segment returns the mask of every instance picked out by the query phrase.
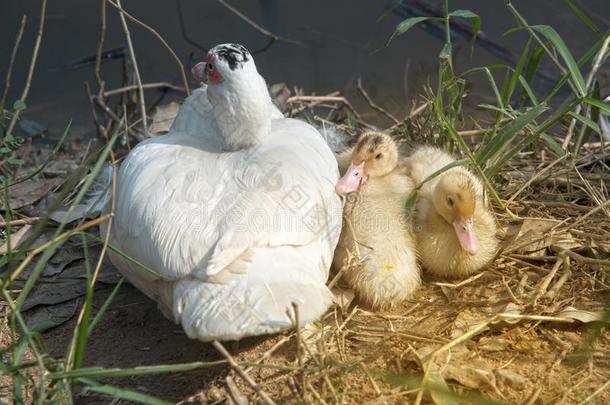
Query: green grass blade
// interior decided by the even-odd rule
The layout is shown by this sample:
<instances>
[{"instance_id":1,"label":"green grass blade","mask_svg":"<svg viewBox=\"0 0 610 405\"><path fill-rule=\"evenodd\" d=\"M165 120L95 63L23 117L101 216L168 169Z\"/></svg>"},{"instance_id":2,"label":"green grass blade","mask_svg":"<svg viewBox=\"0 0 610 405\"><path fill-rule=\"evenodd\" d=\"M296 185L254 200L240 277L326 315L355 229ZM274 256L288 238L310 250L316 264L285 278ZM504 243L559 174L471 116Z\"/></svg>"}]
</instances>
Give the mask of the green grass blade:
<instances>
[{"instance_id":1,"label":"green grass blade","mask_svg":"<svg viewBox=\"0 0 610 405\"><path fill-rule=\"evenodd\" d=\"M545 142L550 149L558 156L562 156L566 154L566 152L556 140L551 136L546 133L542 133L540 137L541 140Z\"/></svg>"},{"instance_id":2,"label":"green grass blade","mask_svg":"<svg viewBox=\"0 0 610 405\"><path fill-rule=\"evenodd\" d=\"M67 356L68 362L72 359L72 364L67 365L70 369L75 368L79 368L83 365L86 346L89 334L89 327L90 319L93 303L93 286L87 240L83 233L81 235L83 242L84 259L87 276L86 281L87 287L83 307L82 317L78 319L69 353Z\"/></svg>"},{"instance_id":3,"label":"green grass blade","mask_svg":"<svg viewBox=\"0 0 610 405\"><path fill-rule=\"evenodd\" d=\"M434 17L413 17L407 19L403 21L397 25L394 32L386 42L385 46L388 46L392 40L396 37L405 33L413 27L418 24L426 20L435 19Z\"/></svg>"},{"instance_id":4,"label":"green grass blade","mask_svg":"<svg viewBox=\"0 0 610 405\"><path fill-rule=\"evenodd\" d=\"M96 314L92 320L89 325L88 334L92 332L97 324L99 322L118 292L124 281L124 278L121 278L111 292L111 293L106 299L101 307Z\"/></svg>"},{"instance_id":5,"label":"green grass blade","mask_svg":"<svg viewBox=\"0 0 610 405\"><path fill-rule=\"evenodd\" d=\"M608 114L610 114L610 104L604 102L600 100L588 97L585 97L583 100L584 102L601 110Z\"/></svg>"},{"instance_id":6,"label":"green grass blade","mask_svg":"<svg viewBox=\"0 0 610 405\"><path fill-rule=\"evenodd\" d=\"M547 109L545 104L539 104L520 115L499 131L497 135L493 138L482 148L477 152L476 157L477 163L483 167L488 166L489 168L488 162L496 158L507 145L511 143L522 129L527 125L531 123ZM491 171L495 171L493 167Z\"/></svg>"},{"instance_id":7,"label":"green grass blade","mask_svg":"<svg viewBox=\"0 0 610 405\"><path fill-rule=\"evenodd\" d=\"M582 10L571 0L563 0L577 16L586 26L598 35L602 35L601 31L595 24L586 14L583 10Z\"/></svg>"},{"instance_id":8,"label":"green grass blade","mask_svg":"<svg viewBox=\"0 0 610 405\"><path fill-rule=\"evenodd\" d=\"M480 16L469 10L465 10L459 9L461 10L456 10L448 14L448 17L457 17L468 18L470 19L473 31L473 42L479 34L481 26L481 20Z\"/></svg>"},{"instance_id":9,"label":"green grass blade","mask_svg":"<svg viewBox=\"0 0 610 405\"><path fill-rule=\"evenodd\" d=\"M582 124L588 127L597 133L601 133L601 131L599 125L594 121L587 117L577 113L575 111L571 111L567 113L569 114L568 115L574 118Z\"/></svg>"},{"instance_id":10,"label":"green grass blade","mask_svg":"<svg viewBox=\"0 0 610 405\"><path fill-rule=\"evenodd\" d=\"M589 125L583 125L580 130L577 138L574 151L575 155L578 155L580 149L583 144L589 141L591 134L595 131L603 140L603 131L598 124L600 116L600 111L599 107L586 104L588 113L586 113L586 117L590 122L594 124L593 126ZM592 93L592 99L597 100L602 99L599 82L594 80Z\"/></svg>"},{"instance_id":11,"label":"green grass blade","mask_svg":"<svg viewBox=\"0 0 610 405\"><path fill-rule=\"evenodd\" d=\"M521 140L506 153L501 156L495 164L495 168L492 174L496 174L498 170L504 166L507 162L524 148L532 143L537 141L541 135L558 122L564 119L565 115L575 107L580 101L571 96L557 109L545 121L532 131L532 133Z\"/></svg>"},{"instance_id":12,"label":"green grass blade","mask_svg":"<svg viewBox=\"0 0 610 405\"><path fill-rule=\"evenodd\" d=\"M89 378L112 377L127 377L140 375L157 374L188 371L195 370L195 369L212 367L227 364L227 360L217 360L219 361L185 363L168 365L145 366L130 368L113 368L93 367L81 368L69 371L61 371L50 373L48 377L54 380L66 378Z\"/></svg>"},{"instance_id":13,"label":"green grass blade","mask_svg":"<svg viewBox=\"0 0 610 405\"><path fill-rule=\"evenodd\" d=\"M535 94L529 85L527 81L523 76L519 76L518 80L525 92L534 106L539 104L539 102Z\"/></svg>"},{"instance_id":14,"label":"green grass blade","mask_svg":"<svg viewBox=\"0 0 610 405\"><path fill-rule=\"evenodd\" d=\"M518 63L511 76L506 93L502 95L504 104L509 103L516 88L518 83L521 82L521 76L527 62L532 39L529 38L523 51L518 62Z\"/></svg>"},{"instance_id":15,"label":"green grass blade","mask_svg":"<svg viewBox=\"0 0 610 405\"><path fill-rule=\"evenodd\" d=\"M583 55L577 62L578 66L581 67L588 63L597 53L603 44L604 38L601 38L590 48ZM550 101L562 87L563 87L570 77L570 73L568 72L560 79L551 91L545 98L545 102ZM610 34L610 31L605 34L607 35Z\"/></svg>"},{"instance_id":16,"label":"green grass blade","mask_svg":"<svg viewBox=\"0 0 610 405\"><path fill-rule=\"evenodd\" d=\"M547 25L535 25L530 27L544 36L547 40L551 42L566 64L573 82L581 97L585 97L587 93L585 81L579 67L571 53L562 39L556 31L551 27Z\"/></svg>"},{"instance_id":17,"label":"green grass blade","mask_svg":"<svg viewBox=\"0 0 610 405\"><path fill-rule=\"evenodd\" d=\"M504 109L504 104L502 98L501 93L499 90L491 72L488 68L484 67L483 70L485 73L491 86L493 91L496 98L496 103L497 101L499 109Z\"/></svg>"},{"instance_id":18,"label":"green grass blade","mask_svg":"<svg viewBox=\"0 0 610 405\"><path fill-rule=\"evenodd\" d=\"M88 385L82 390L86 393L90 391L106 395L111 397L149 405L171 405L171 403L150 395L135 391L116 387L109 385Z\"/></svg>"}]
</instances>

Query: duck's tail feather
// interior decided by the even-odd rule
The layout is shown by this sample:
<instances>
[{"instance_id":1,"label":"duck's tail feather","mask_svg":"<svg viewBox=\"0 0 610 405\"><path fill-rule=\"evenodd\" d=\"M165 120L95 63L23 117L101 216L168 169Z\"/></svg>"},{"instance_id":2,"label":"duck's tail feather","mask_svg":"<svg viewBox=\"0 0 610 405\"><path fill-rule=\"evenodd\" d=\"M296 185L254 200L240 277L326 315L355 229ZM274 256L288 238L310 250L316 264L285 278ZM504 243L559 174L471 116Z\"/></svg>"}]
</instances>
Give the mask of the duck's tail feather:
<instances>
[{"instance_id":1,"label":"duck's tail feather","mask_svg":"<svg viewBox=\"0 0 610 405\"><path fill-rule=\"evenodd\" d=\"M183 278L174 284L172 301L174 319L181 324L188 336L204 341L219 340L236 340L244 337L274 333L294 327L294 319L293 302L298 306L300 326L317 320L325 313L332 302L332 294L325 284L323 274L318 275L316 270L312 271L312 261L299 260L297 256L286 254L299 249L289 246L259 250L253 257L251 266L247 272L229 281L216 283L206 282L194 277Z\"/></svg>"}]
</instances>

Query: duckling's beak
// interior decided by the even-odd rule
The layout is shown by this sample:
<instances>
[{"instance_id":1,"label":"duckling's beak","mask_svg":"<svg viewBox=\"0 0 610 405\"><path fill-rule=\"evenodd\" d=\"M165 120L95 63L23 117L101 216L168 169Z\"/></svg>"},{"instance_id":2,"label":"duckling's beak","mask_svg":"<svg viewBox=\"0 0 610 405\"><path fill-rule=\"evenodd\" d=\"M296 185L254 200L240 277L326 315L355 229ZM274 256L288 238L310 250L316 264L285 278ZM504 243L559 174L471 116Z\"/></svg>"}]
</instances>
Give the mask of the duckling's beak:
<instances>
[{"instance_id":1,"label":"duckling's beak","mask_svg":"<svg viewBox=\"0 0 610 405\"><path fill-rule=\"evenodd\" d=\"M473 221L472 218L466 218L460 217L453 222L453 226L461 246L465 250L472 255L476 254L478 250L479 246L479 242L474 231Z\"/></svg>"},{"instance_id":2,"label":"duckling's beak","mask_svg":"<svg viewBox=\"0 0 610 405\"><path fill-rule=\"evenodd\" d=\"M357 191L361 184L363 184L369 178L365 175L365 171L364 167L365 161L363 161L358 165L356 165L352 162L343 177L339 179L335 187L336 193L342 196L352 192Z\"/></svg>"},{"instance_id":3,"label":"duckling's beak","mask_svg":"<svg viewBox=\"0 0 610 405\"><path fill-rule=\"evenodd\" d=\"M206 79L205 71L206 63L204 62L198 62L191 70L192 77L197 81L200 82L207 82L207 77Z\"/></svg>"}]
</instances>

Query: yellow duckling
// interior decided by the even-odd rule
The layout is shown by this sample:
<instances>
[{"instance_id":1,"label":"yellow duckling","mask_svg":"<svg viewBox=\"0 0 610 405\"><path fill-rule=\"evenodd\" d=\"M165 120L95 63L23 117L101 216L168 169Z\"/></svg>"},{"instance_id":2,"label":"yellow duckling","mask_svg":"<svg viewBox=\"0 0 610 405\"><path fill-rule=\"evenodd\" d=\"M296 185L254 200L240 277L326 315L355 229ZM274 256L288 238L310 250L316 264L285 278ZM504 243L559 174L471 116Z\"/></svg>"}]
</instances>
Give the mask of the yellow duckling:
<instances>
[{"instance_id":1,"label":"yellow duckling","mask_svg":"<svg viewBox=\"0 0 610 405\"><path fill-rule=\"evenodd\" d=\"M413 181L407 176L403 167L398 166L398 154L397 145L391 137L382 133L370 132L362 135L353 149L339 157L340 170L344 174L336 186L337 193L343 196L348 195L344 210L344 223L333 261L335 269L342 268L350 255L360 254L361 263L347 268L345 275L348 283L362 301L374 308L384 308L391 307L407 299L420 284L420 272L418 267L414 240L410 224L405 215L405 203L414 187Z\"/></svg>"},{"instance_id":2,"label":"yellow duckling","mask_svg":"<svg viewBox=\"0 0 610 405\"><path fill-rule=\"evenodd\" d=\"M448 170L424 184L418 194L414 216L414 231L417 242L418 251L423 267L432 273L449 278L466 276L479 270L490 262L496 254L498 247L496 236L496 221L486 205L482 185L479 179L464 167L456 167ZM430 175L454 161L453 157L438 148L424 146L419 148L406 160L405 165L415 184L419 184Z\"/></svg>"}]
</instances>

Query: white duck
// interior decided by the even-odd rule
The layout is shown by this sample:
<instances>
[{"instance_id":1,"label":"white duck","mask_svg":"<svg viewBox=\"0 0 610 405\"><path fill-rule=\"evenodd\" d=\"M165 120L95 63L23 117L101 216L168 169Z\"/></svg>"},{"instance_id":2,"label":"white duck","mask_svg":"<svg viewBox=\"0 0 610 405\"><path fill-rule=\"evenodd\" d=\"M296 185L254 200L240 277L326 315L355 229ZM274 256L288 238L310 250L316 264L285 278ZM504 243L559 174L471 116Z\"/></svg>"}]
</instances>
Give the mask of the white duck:
<instances>
[{"instance_id":1,"label":"white duck","mask_svg":"<svg viewBox=\"0 0 610 405\"><path fill-rule=\"evenodd\" d=\"M293 301L299 305L301 324L317 320L330 307L332 296L325 284L340 230L342 205L334 189L338 176L337 162L324 140L314 128L301 121L284 118L272 103L264 80L258 73L251 54L240 44L217 45L208 53L207 62L196 65L192 74L208 83L186 100L168 134L144 141L129 153L118 171L115 215L111 233L111 244L158 273L152 274L117 254L111 255L112 261L133 284L158 303L164 314L182 326L188 336L204 341L237 339L247 336L271 333L293 327L287 312Z\"/></svg>"}]
</instances>

